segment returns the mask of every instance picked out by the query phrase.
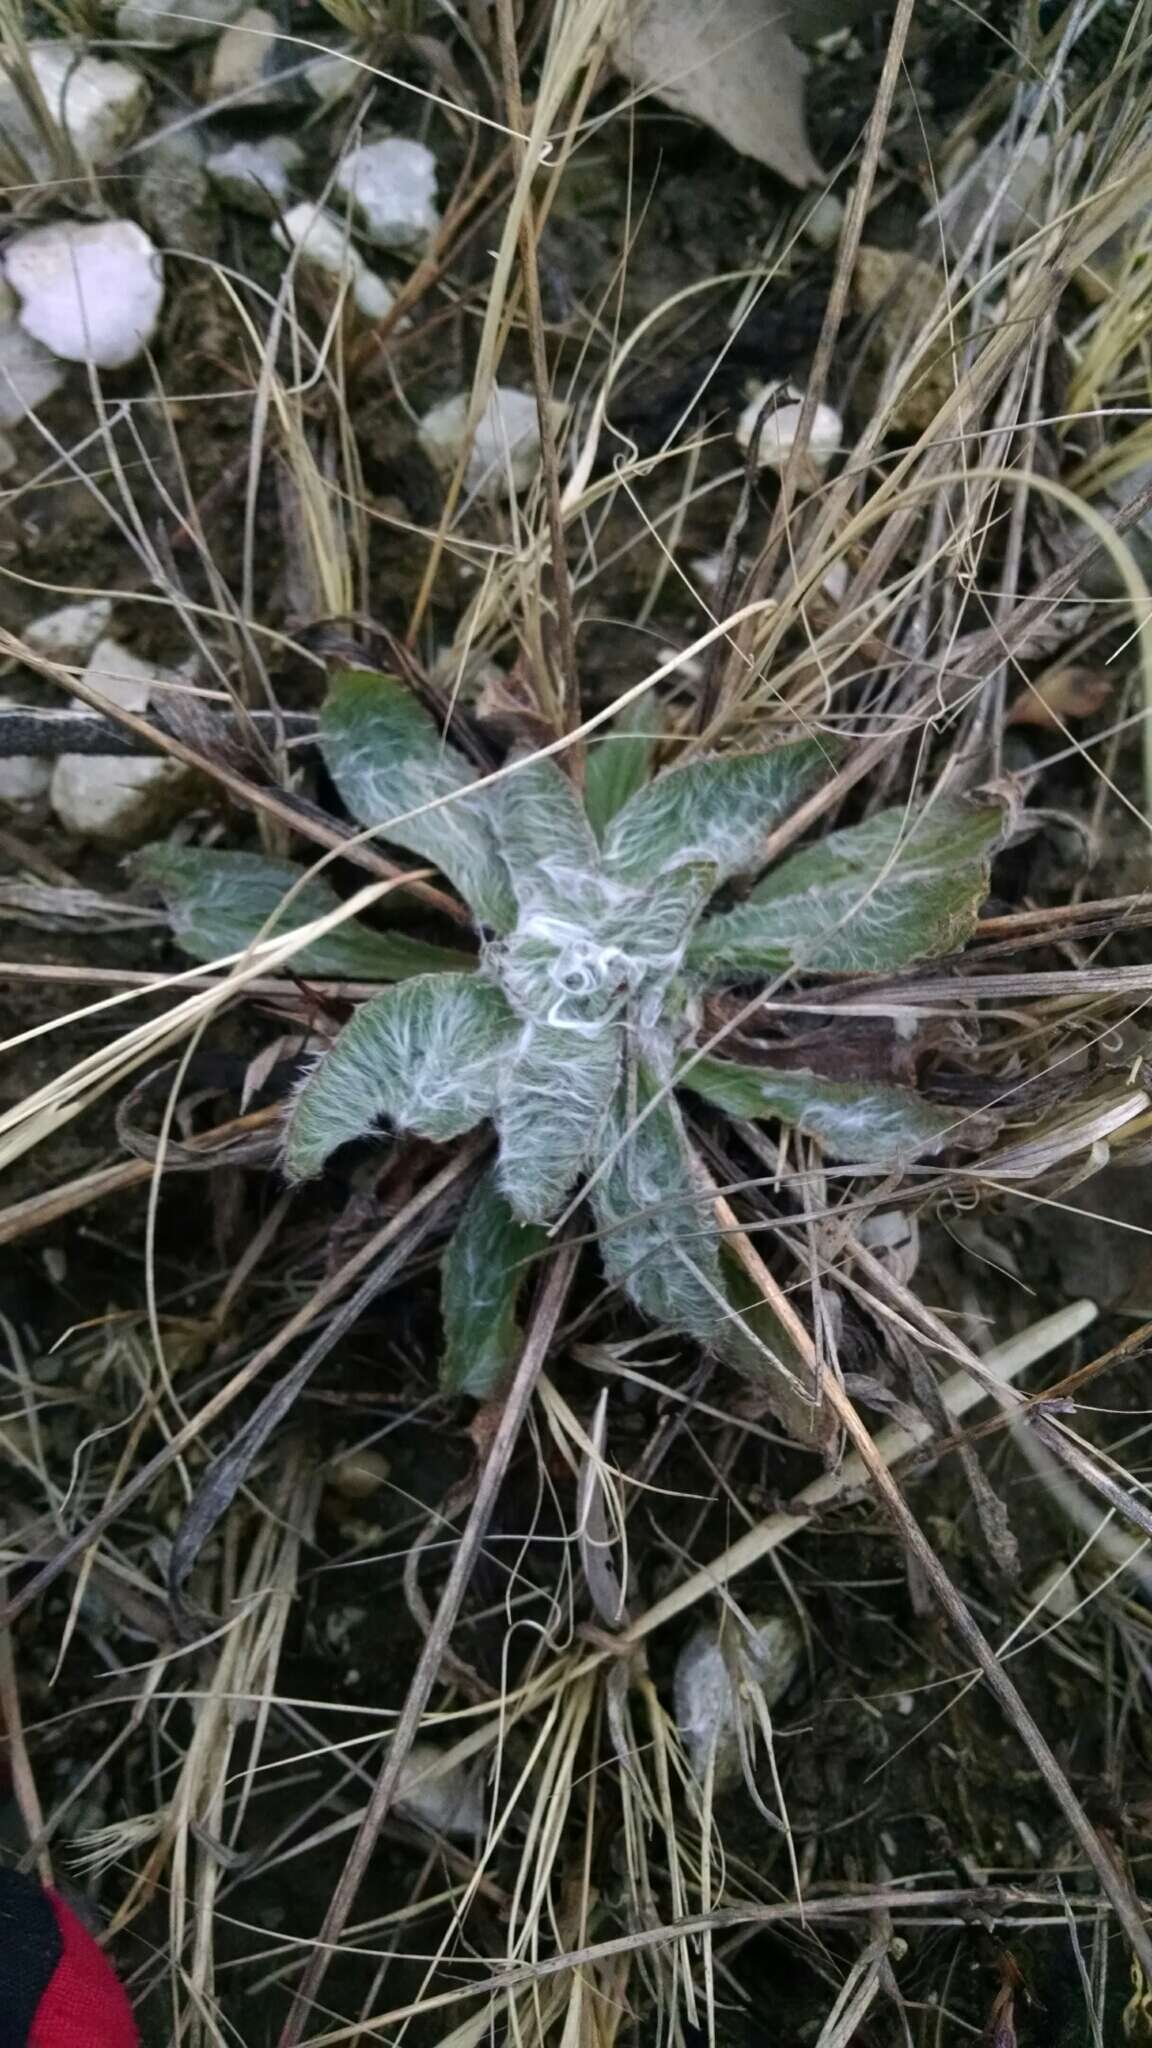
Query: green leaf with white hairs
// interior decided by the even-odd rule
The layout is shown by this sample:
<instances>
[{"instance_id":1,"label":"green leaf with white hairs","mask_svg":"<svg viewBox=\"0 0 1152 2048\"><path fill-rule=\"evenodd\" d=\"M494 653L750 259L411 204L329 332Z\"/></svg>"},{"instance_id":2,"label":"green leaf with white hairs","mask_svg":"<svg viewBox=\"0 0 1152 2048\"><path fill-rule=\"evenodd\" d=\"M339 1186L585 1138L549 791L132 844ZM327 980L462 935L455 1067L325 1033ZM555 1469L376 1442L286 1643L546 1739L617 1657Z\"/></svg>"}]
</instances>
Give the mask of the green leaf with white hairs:
<instances>
[{"instance_id":1,"label":"green leaf with white hairs","mask_svg":"<svg viewBox=\"0 0 1152 2048\"><path fill-rule=\"evenodd\" d=\"M643 787L615 814L604 835L604 860L608 874L640 883L666 870L696 861L714 864L720 881L757 867L769 833L828 772L832 759L827 744L802 740L762 753L700 758L669 769Z\"/></svg>"},{"instance_id":2,"label":"green leaf with white hairs","mask_svg":"<svg viewBox=\"0 0 1152 2048\"><path fill-rule=\"evenodd\" d=\"M586 761L585 805L589 822L598 839L602 840L610 821L651 778L656 744L663 729L663 711L655 694L651 691L627 706L589 743Z\"/></svg>"},{"instance_id":3,"label":"green leaf with white hairs","mask_svg":"<svg viewBox=\"0 0 1152 2048\"><path fill-rule=\"evenodd\" d=\"M446 1343L439 1381L446 1391L486 1400L497 1394L516 1362L522 1340L517 1320L518 1301L535 1261L548 1244L545 1230L516 1220L492 1173L485 1174L472 1192L441 1264L441 1303Z\"/></svg>"},{"instance_id":4,"label":"green leaf with white hairs","mask_svg":"<svg viewBox=\"0 0 1152 2048\"><path fill-rule=\"evenodd\" d=\"M304 1084L295 1101L286 1134L285 1165L291 1179L317 1174L336 1147L372 1131L380 1120L438 1143L462 1135L495 1111L501 1077L514 1051L519 1029L500 990L477 975L443 974L407 980L362 1005Z\"/></svg>"},{"instance_id":5,"label":"green leaf with white hairs","mask_svg":"<svg viewBox=\"0 0 1152 2048\"><path fill-rule=\"evenodd\" d=\"M304 867L251 854L161 843L140 851L133 864L135 873L162 894L176 941L195 959L206 961L244 950L268 929L268 937L281 937L338 909L340 898L323 877L307 879ZM350 920L293 954L291 965L298 973L340 979L394 981L422 973L467 970L471 956L393 932L376 932L357 920Z\"/></svg>"},{"instance_id":6,"label":"green leaf with white hairs","mask_svg":"<svg viewBox=\"0 0 1152 2048\"><path fill-rule=\"evenodd\" d=\"M585 913L600 869L599 851L572 781L551 758L525 754L509 763L510 771L491 791L492 811L499 842L519 905L521 920L534 914L559 914L570 921Z\"/></svg>"},{"instance_id":7,"label":"green leaf with white hairs","mask_svg":"<svg viewBox=\"0 0 1152 2048\"><path fill-rule=\"evenodd\" d=\"M659 972L661 962L668 973L680 970L692 925L718 885L718 870L708 862L695 862L669 870L642 887L609 882L597 928L601 941L636 959L652 963L653 972Z\"/></svg>"},{"instance_id":8,"label":"green leaf with white hairs","mask_svg":"<svg viewBox=\"0 0 1152 2048\"><path fill-rule=\"evenodd\" d=\"M909 1088L883 1083L831 1080L805 1069L778 1070L704 1056L686 1061L677 1082L735 1118L780 1120L818 1138L836 1158L863 1164L894 1165L942 1147L959 1125L956 1112L926 1101Z\"/></svg>"},{"instance_id":9,"label":"green leaf with white hairs","mask_svg":"<svg viewBox=\"0 0 1152 2048\"><path fill-rule=\"evenodd\" d=\"M516 1215L524 1221L548 1222L557 1214L583 1168L597 1150L620 1069L623 1033L612 1023L591 1037L542 1024L526 1024L503 1078L496 1117L500 1137L499 1184Z\"/></svg>"},{"instance_id":10,"label":"green leaf with white hairs","mask_svg":"<svg viewBox=\"0 0 1152 2048\"><path fill-rule=\"evenodd\" d=\"M653 1070L641 1063L618 1086L606 1127L602 1152L612 1160L593 1185L591 1197L605 1273L647 1317L705 1341L713 1340L726 1315L719 1262L719 1239L711 1202L698 1184L679 1108L669 1093L656 1103L659 1087Z\"/></svg>"},{"instance_id":11,"label":"green leaf with white hairs","mask_svg":"<svg viewBox=\"0 0 1152 2048\"><path fill-rule=\"evenodd\" d=\"M988 888L990 857L1003 826L1002 811L939 801L911 821L903 807L882 811L861 825L833 833L772 871L739 907L707 919L692 937L688 966L708 976L737 978L785 968L867 972L885 971L956 949L970 937Z\"/></svg>"},{"instance_id":12,"label":"green leaf with white hairs","mask_svg":"<svg viewBox=\"0 0 1152 2048\"><path fill-rule=\"evenodd\" d=\"M380 827L383 837L439 867L469 904L480 922L506 932L516 920L516 902L496 838L491 793L466 794L477 774L465 756L443 739L433 720L396 678L359 671L346 671L334 680L321 713L319 737L324 760L348 809L364 824Z\"/></svg>"}]
</instances>

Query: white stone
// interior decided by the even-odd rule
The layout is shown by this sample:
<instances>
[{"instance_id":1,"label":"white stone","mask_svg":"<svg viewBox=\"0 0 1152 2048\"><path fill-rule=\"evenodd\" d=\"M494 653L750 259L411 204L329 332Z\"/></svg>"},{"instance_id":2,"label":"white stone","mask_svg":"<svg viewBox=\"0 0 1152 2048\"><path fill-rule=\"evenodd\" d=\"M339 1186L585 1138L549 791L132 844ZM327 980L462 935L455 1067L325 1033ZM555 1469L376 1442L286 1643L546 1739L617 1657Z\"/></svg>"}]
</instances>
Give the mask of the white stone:
<instances>
[{"instance_id":1,"label":"white stone","mask_svg":"<svg viewBox=\"0 0 1152 2048\"><path fill-rule=\"evenodd\" d=\"M28 45L28 60L52 125L86 163L98 168L107 163L140 125L149 97L148 83L139 72L119 60L103 60L84 54L77 43L60 39ZM0 134L34 174L45 180L60 175L59 153L32 117L12 75L0 62Z\"/></svg>"},{"instance_id":2,"label":"white stone","mask_svg":"<svg viewBox=\"0 0 1152 2048\"><path fill-rule=\"evenodd\" d=\"M838 243L845 214L844 202L833 192L826 192L820 196L804 217L803 232L807 241L819 250L833 249Z\"/></svg>"},{"instance_id":3,"label":"white stone","mask_svg":"<svg viewBox=\"0 0 1152 2048\"><path fill-rule=\"evenodd\" d=\"M715 1781L720 1784L734 1773L740 1759L738 1724L743 1716L751 1730L755 1724L747 1718L755 1703L748 1696L758 1691L769 1711L785 1693L799 1669L803 1645L795 1622L783 1617L752 1619L750 1636L731 1613L726 1613L720 1625L704 1625L683 1645L673 1675L674 1712L677 1726L687 1757L697 1777L704 1778L710 1757L715 1757Z\"/></svg>"},{"instance_id":4,"label":"white stone","mask_svg":"<svg viewBox=\"0 0 1152 2048\"><path fill-rule=\"evenodd\" d=\"M486 1813L480 1784L475 1770L459 1763L431 1775L444 1752L432 1743L413 1743L401 1770L395 1805L399 1813L443 1835L472 1839L483 1832L486 1825Z\"/></svg>"},{"instance_id":5,"label":"white stone","mask_svg":"<svg viewBox=\"0 0 1152 2048\"><path fill-rule=\"evenodd\" d=\"M0 272L0 426L14 425L55 393L65 380L66 374L56 359L26 332L16 319L18 301Z\"/></svg>"},{"instance_id":6,"label":"white stone","mask_svg":"<svg viewBox=\"0 0 1152 2048\"><path fill-rule=\"evenodd\" d=\"M757 467L783 470L794 445L802 411L803 393L793 385L772 381L756 389L740 416L735 431L735 438L742 449L747 450L751 447L761 413L768 399L780 393L782 402L765 413L757 450ZM843 443L843 425L839 414L829 405L819 402L810 426L805 453L808 463L821 471L839 451Z\"/></svg>"},{"instance_id":7,"label":"white stone","mask_svg":"<svg viewBox=\"0 0 1152 2048\"><path fill-rule=\"evenodd\" d=\"M335 176L336 187L358 208L368 239L381 248L414 251L423 248L441 224L436 202L437 162L432 152L422 143L398 137L390 137L354 149L340 161Z\"/></svg>"},{"instance_id":8,"label":"white stone","mask_svg":"<svg viewBox=\"0 0 1152 2048\"><path fill-rule=\"evenodd\" d=\"M1044 222L1044 189L1052 173L1054 152L1051 136L1041 131L1022 149L1005 141L993 142L954 184L940 208L954 246L965 244L990 206L992 239L996 245L1004 248L1038 230ZM1003 192L999 190L1007 172L1007 180Z\"/></svg>"},{"instance_id":9,"label":"white stone","mask_svg":"<svg viewBox=\"0 0 1152 2048\"><path fill-rule=\"evenodd\" d=\"M171 47L209 38L231 22L240 14L245 0L123 0L116 18L116 34L120 39L164 47Z\"/></svg>"},{"instance_id":10,"label":"white stone","mask_svg":"<svg viewBox=\"0 0 1152 2048\"><path fill-rule=\"evenodd\" d=\"M118 757L63 755L56 761L51 778L51 805L65 830L102 845L119 848L137 845L171 820L195 794L196 777L179 762L153 757ZM162 680L176 680L169 673L143 661L110 638L98 641L85 670L84 680L90 687L127 710L142 712L148 707L153 687ZM80 700L81 709L92 708Z\"/></svg>"},{"instance_id":11,"label":"white stone","mask_svg":"<svg viewBox=\"0 0 1152 2048\"><path fill-rule=\"evenodd\" d=\"M273 228L273 236L282 248L297 250L301 261L330 275L347 285L355 304L368 318L379 319L391 309L395 299L388 286L367 264L352 244L346 222L311 201L305 201L290 209Z\"/></svg>"},{"instance_id":12,"label":"white stone","mask_svg":"<svg viewBox=\"0 0 1152 2048\"><path fill-rule=\"evenodd\" d=\"M241 13L221 37L214 52L209 81L209 97L213 100L230 98L243 93L243 109L276 104L292 87L295 81L277 82L275 74L276 41L280 31L276 17L261 7L250 7Z\"/></svg>"},{"instance_id":13,"label":"white stone","mask_svg":"<svg viewBox=\"0 0 1152 2048\"><path fill-rule=\"evenodd\" d=\"M209 156L206 168L222 199L239 209L263 217L275 218L289 207L289 175L303 163L304 151L289 136L269 136L257 142L240 141Z\"/></svg>"},{"instance_id":14,"label":"white stone","mask_svg":"<svg viewBox=\"0 0 1152 2048\"><path fill-rule=\"evenodd\" d=\"M534 396L508 387L495 387L478 421L467 461L464 484L469 494L493 498L529 488L540 467L539 420ZM464 392L432 408L420 422L419 441L429 459L444 473L452 472L465 446L470 397ZM566 406L552 403L553 421L558 427L566 415Z\"/></svg>"},{"instance_id":15,"label":"white stone","mask_svg":"<svg viewBox=\"0 0 1152 2048\"><path fill-rule=\"evenodd\" d=\"M310 62L304 69L303 76L305 85L323 105L333 104L348 93L364 77L366 66L337 52L330 52Z\"/></svg>"},{"instance_id":16,"label":"white stone","mask_svg":"<svg viewBox=\"0 0 1152 2048\"><path fill-rule=\"evenodd\" d=\"M31 756L14 756L6 758L0 756L0 804L19 811L34 811L40 808L46 798L52 778L53 766L51 759ZM0 710L28 709L9 696L1 695Z\"/></svg>"},{"instance_id":17,"label":"white stone","mask_svg":"<svg viewBox=\"0 0 1152 2048\"><path fill-rule=\"evenodd\" d=\"M63 606L27 625L22 636L28 647L44 658L74 665L87 660L110 626L114 607L112 599L101 597L80 603Z\"/></svg>"},{"instance_id":18,"label":"white stone","mask_svg":"<svg viewBox=\"0 0 1152 2048\"><path fill-rule=\"evenodd\" d=\"M21 301L20 320L24 330L64 360L89 363L101 369L119 369L132 362L153 337L163 302L163 265L153 242L135 222L119 220L87 224L65 222L34 230L15 240L6 253L6 277Z\"/></svg>"}]
</instances>

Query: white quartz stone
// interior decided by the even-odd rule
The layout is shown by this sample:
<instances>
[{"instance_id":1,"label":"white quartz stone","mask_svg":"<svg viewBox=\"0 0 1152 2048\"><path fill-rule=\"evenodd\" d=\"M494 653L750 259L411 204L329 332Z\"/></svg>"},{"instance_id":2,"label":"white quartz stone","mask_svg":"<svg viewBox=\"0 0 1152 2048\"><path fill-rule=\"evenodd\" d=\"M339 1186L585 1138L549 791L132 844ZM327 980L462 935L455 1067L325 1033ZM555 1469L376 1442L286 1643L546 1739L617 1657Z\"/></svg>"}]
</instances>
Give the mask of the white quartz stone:
<instances>
[{"instance_id":1,"label":"white quartz stone","mask_svg":"<svg viewBox=\"0 0 1152 2048\"><path fill-rule=\"evenodd\" d=\"M119 59L105 60L84 54L77 43L61 39L28 45L28 60L52 125L85 162L98 168L106 164L139 127L150 95L147 82L139 72ZM30 113L13 77L0 58L0 135L37 177L47 180L59 173L59 154Z\"/></svg>"},{"instance_id":2,"label":"white quartz stone","mask_svg":"<svg viewBox=\"0 0 1152 2048\"><path fill-rule=\"evenodd\" d=\"M441 223L436 203L437 164L433 153L423 143L399 137L390 137L355 148L342 159L336 171L336 186L356 207L369 240L381 248L416 251L424 247Z\"/></svg>"},{"instance_id":3,"label":"white quartz stone","mask_svg":"<svg viewBox=\"0 0 1152 2048\"><path fill-rule=\"evenodd\" d=\"M468 494L495 497L526 489L534 480L540 466L540 435L536 401L533 395L508 387L495 387L479 419L467 463L465 483ZM468 393L461 393L432 408L420 421L420 442L426 454L442 472L454 469L465 443L470 401ZM566 408L554 403L553 412L557 426L563 418Z\"/></svg>"},{"instance_id":4,"label":"white quartz stone","mask_svg":"<svg viewBox=\"0 0 1152 2048\"><path fill-rule=\"evenodd\" d=\"M346 281L355 304L369 318L379 319L392 308L394 296L382 278L372 271L352 244L346 222L310 200L291 208L273 228L273 236L282 248L297 249L301 261L328 274L340 282Z\"/></svg>"},{"instance_id":5,"label":"white quartz stone","mask_svg":"<svg viewBox=\"0 0 1152 2048\"><path fill-rule=\"evenodd\" d=\"M254 142L240 141L209 156L206 170L224 201L244 211L272 219L289 208L289 175L303 163L304 152L292 138L287 136L270 136Z\"/></svg>"},{"instance_id":6,"label":"white quartz stone","mask_svg":"<svg viewBox=\"0 0 1152 2048\"><path fill-rule=\"evenodd\" d=\"M88 224L64 222L30 231L9 245L5 266L7 279L21 301L19 318L23 329L60 359L90 363L102 369L118 369L132 362L153 337L163 302L163 263L152 241L136 223L122 220Z\"/></svg>"}]
</instances>

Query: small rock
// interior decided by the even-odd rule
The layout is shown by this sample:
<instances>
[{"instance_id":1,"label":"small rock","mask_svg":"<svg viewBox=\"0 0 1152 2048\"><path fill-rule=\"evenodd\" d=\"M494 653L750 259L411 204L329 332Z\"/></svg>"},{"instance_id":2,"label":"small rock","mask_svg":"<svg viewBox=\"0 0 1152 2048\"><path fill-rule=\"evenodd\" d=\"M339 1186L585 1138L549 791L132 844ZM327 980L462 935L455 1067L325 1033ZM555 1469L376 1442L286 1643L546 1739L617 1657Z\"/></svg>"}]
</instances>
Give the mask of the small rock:
<instances>
[{"instance_id":1,"label":"small rock","mask_svg":"<svg viewBox=\"0 0 1152 2048\"><path fill-rule=\"evenodd\" d=\"M164 827L194 798L198 785L197 777L180 763L160 758L63 755L55 762L51 779L51 805L65 830L104 846L120 848L133 847ZM162 670L143 661L111 639L101 639L95 647L85 671L85 682L121 707L138 712L146 710L154 684L175 679Z\"/></svg>"},{"instance_id":2,"label":"small rock","mask_svg":"<svg viewBox=\"0 0 1152 2048\"><path fill-rule=\"evenodd\" d=\"M279 23L271 13L261 7L250 7L241 13L221 37L214 52L208 85L209 98L213 100L231 98L242 93L244 109L281 103L286 95L294 97L295 79L277 84Z\"/></svg>"},{"instance_id":3,"label":"small rock","mask_svg":"<svg viewBox=\"0 0 1152 2048\"><path fill-rule=\"evenodd\" d=\"M821 251L834 248L838 243L845 215L844 203L835 192L825 192L805 214L802 231L809 243Z\"/></svg>"},{"instance_id":4,"label":"small rock","mask_svg":"<svg viewBox=\"0 0 1152 2048\"><path fill-rule=\"evenodd\" d=\"M240 141L208 157L206 167L210 178L225 201L240 210L266 218L275 218L289 208L289 176L304 161L304 151L291 137L270 136L256 142Z\"/></svg>"},{"instance_id":5,"label":"small rock","mask_svg":"<svg viewBox=\"0 0 1152 2048\"><path fill-rule=\"evenodd\" d=\"M302 75L306 87L323 106L333 105L365 77L365 66L337 52L330 52L315 59L306 66Z\"/></svg>"},{"instance_id":6,"label":"small rock","mask_svg":"<svg viewBox=\"0 0 1152 2048\"><path fill-rule=\"evenodd\" d=\"M23 639L32 651L47 659L71 665L87 662L98 641L106 634L111 623L114 607L112 599L102 597L62 607L30 623L23 629Z\"/></svg>"},{"instance_id":7,"label":"small rock","mask_svg":"<svg viewBox=\"0 0 1152 2048\"><path fill-rule=\"evenodd\" d=\"M65 380L66 374L54 357L24 331L17 318L18 300L0 272L0 426L14 425L55 393Z\"/></svg>"},{"instance_id":8,"label":"small rock","mask_svg":"<svg viewBox=\"0 0 1152 2048\"><path fill-rule=\"evenodd\" d=\"M142 221L160 243L171 251L212 258L217 252L221 227L219 210L207 169L204 147L195 131L185 131L160 140L148 151L145 170L138 189L137 202Z\"/></svg>"},{"instance_id":9,"label":"small rock","mask_svg":"<svg viewBox=\"0 0 1152 2048\"><path fill-rule=\"evenodd\" d=\"M345 1453L331 1462L325 1475L327 1485L343 1498L351 1500L366 1500L379 1491L389 1477L390 1467L388 1459L375 1449L370 1448Z\"/></svg>"},{"instance_id":10,"label":"small rock","mask_svg":"<svg viewBox=\"0 0 1152 2048\"><path fill-rule=\"evenodd\" d=\"M382 278L372 271L352 244L346 222L311 201L305 201L290 209L272 229L274 238L282 248L297 250L301 261L347 283L352 298L361 312L371 319L381 319L392 307L395 297Z\"/></svg>"},{"instance_id":11,"label":"small rock","mask_svg":"<svg viewBox=\"0 0 1152 2048\"><path fill-rule=\"evenodd\" d=\"M945 197L940 210L950 242L957 248L965 244L990 206L995 202L991 220L992 239L997 246L1006 247L1036 231L1043 224L1045 187L1052 172L1054 151L1051 137L1042 131L1022 150L1006 140L992 143ZM996 198L1005 173L1009 172L1004 191Z\"/></svg>"},{"instance_id":12,"label":"small rock","mask_svg":"<svg viewBox=\"0 0 1152 2048\"><path fill-rule=\"evenodd\" d=\"M673 1680L675 1720L694 1774L703 1779L711 1756L715 1754L715 1781L718 1786L733 1775L739 1762L738 1722L743 1711L740 1695L744 1689L759 1688L770 1711L787 1690L799 1668L803 1646L795 1622L783 1617L753 1619L749 1637L731 1614L726 1614L721 1624L702 1627L687 1641L677 1660Z\"/></svg>"},{"instance_id":13,"label":"small rock","mask_svg":"<svg viewBox=\"0 0 1152 2048\"><path fill-rule=\"evenodd\" d=\"M209 38L231 22L240 14L245 0L123 0L116 18L116 34L120 39L165 47L173 47Z\"/></svg>"},{"instance_id":14,"label":"small rock","mask_svg":"<svg viewBox=\"0 0 1152 2048\"><path fill-rule=\"evenodd\" d=\"M496 386L480 416L467 460L464 484L469 494L492 499L529 488L538 473L540 462L539 424L535 397L515 389ZM419 439L426 456L444 473L452 472L464 448L470 403L469 394L462 393L432 408L420 422ZM553 414L557 426L564 419L566 407L554 403Z\"/></svg>"},{"instance_id":15,"label":"small rock","mask_svg":"<svg viewBox=\"0 0 1152 2048\"><path fill-rule=\"evenodd\" d=\"M486 1811L477 1772L463 1763L432 1776L431 1772L444 1753L434 1744L417 1742L412 1745L402 1767L395 1803L398 1812L440 1834L471 1839L482 1833L486 1825Z\"/></svg>"},{"instance_id":16,"label":"small rock","mask_svg":"<svg viewBox=\"0 0 1152 2048\"><path fill-rule=\"evenodd\" d=\"M163 265L152 241L136 223L120 220L86 224L66 222L34 230L12 242L6 256L6 277L22 301L19 318L23 329L63 360L89 363L101 369L119 369L132 362L153 337L163 301Z\"/></svg>"},{"instance_id":17,"label":"small rock","mask_svg":"<svg viewBox=\"0 0 1152 2048\"><path fill-rule=\"evenodd\" d=\"M0 475L4 475L15 467L19 459L18 452L14 443L7 434L0 432Z\"/></svg>"},{"instance_id":18,"label":"small rock","mask_svg":"<svg viewBox=\"0 0 1152 2048\"><path fill-rule=\"evenodd\" d=\"M422 143L398 137L391 137L356 148L342 159L335 174L336 187L357 207L368 239L381 248L416 251L423 248L439 227L440 217L436 204L437 163L434 154Z\"/></svg>"},{"instance_id":19,"label":"small rock","mask_svg":"<svg viewBox=\"0 0 1152 2048\"><path fill-rule=\"evenodd\" d=\"M47 180L60 174L60 144L69 143L83 162L100 169L139 128L149 99L149 87L140 73L119 60L102 60L84 54L79 45L67 39L29 44L27 57L52 127L58 131L60 141L55 148L30 113L11 73L0 63L0 135L36 177Z\"/></svg>"},{"instance_id":20,"label":"small rock","mask_svg":"<svg viewBox=\"0 0 1152 2048\"><path fill-rule=\"evenodd\" d=\"M778 393L783 401L765 413L757 447L757 467L783 470L794 444L802 410L803 393L793 385L772 381L757 388L740 416L735 431L735 438L742 449L749 450L756 434L758 420L767 400ZM843 442L843 425L839 415L831 406L819 402L810 426L805 454L807 465L820 473L839 451Z\"/></svg>"},{"instance_id":21,"label":"small rock","mask_svg":"<svg viewBox=\"0 0 1152 2048\"><path fill-rule=\"evenodd\" d=\"M52 781L53 764L50 758L18 755L0 759L0 803L20 812L36 812L43 804ZM25 708L11 697L0 695L0 709L7 711Z\"/></svg>"}]
</instances>

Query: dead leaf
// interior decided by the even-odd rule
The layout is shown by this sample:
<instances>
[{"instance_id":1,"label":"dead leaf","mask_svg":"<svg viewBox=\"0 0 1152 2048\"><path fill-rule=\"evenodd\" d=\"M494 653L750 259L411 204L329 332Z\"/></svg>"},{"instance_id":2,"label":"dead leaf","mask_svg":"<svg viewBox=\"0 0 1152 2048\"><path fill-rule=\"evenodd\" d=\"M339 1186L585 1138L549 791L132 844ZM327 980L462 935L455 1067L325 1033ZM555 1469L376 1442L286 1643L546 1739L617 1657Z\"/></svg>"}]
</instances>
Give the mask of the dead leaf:
<instances>
[{"instance_id":1,"label":"dead leaf","mask_svg":"<svg viewBox=\"0 0 1152 2048\"><path fill-rule=\"evenodd\" d=\"M1025 685L1010 707L1006 722L1010 725L1030 725L1060 731L1067 721L1088 717L1103 708L1113 694L1113 683L1101 671L1087 667L1057 666Z\"/></svg>"},{"instance_id":2,"label":"dead leaf","mask_svg":"<svg viewBox=\"0 0 1152 2048\"><path fill-rule=\"evenodd\" d=\"M765 0L667 0L626 0L625 16L613 44L613 59L619 71L631 82L713 129L731 146L802 189L824 176L810 149L805 126L803 89L808 63Z\"/></svg>"}]
</instances>

